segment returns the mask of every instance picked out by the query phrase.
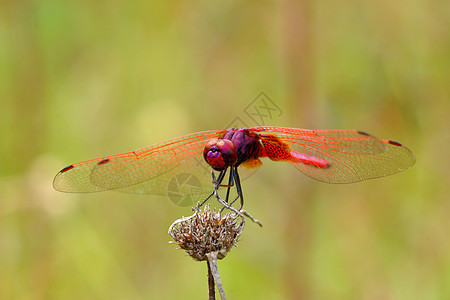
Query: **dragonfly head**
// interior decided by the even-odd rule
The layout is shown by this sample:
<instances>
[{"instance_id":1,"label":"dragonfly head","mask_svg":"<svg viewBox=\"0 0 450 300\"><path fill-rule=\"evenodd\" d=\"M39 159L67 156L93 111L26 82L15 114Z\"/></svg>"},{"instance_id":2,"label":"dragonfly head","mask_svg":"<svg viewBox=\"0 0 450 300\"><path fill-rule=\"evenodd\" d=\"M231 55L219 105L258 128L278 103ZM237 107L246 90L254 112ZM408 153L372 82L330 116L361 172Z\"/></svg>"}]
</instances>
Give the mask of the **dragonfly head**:
<instances>
[{"instance_id":1,"label":"dragonfly head","mask_svg":"<svg viewBox=\"0 0 450 300\"><path fill-rule=\"evenodd\" d=\"M225 170L226 168L235 164L237 160L237 152L233 143L233 142L227 139L211 139L206 145L204 149L203 155L205 160L214 170L219 171Z\"/></svg>"}]
</instances>

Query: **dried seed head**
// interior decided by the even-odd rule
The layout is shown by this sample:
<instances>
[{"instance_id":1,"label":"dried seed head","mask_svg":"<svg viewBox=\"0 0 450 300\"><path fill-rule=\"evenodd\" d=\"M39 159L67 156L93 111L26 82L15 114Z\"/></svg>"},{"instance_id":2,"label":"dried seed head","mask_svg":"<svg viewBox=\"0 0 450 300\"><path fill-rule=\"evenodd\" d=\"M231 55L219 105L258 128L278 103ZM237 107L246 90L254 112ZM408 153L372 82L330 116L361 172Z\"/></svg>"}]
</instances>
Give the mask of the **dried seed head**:
<instances>
[{"instance_id":1,"label":"dried seed head","mask_svg":"<svg viewBox=\"0 0 450 300\"><path fill-rule=\"evenodd\" d=\"M189 254L194 259L200 261L207 260L206 254L211 252L218 251L218 259L223 259L226 255L236 243L244 227L245 222L243 218L239 220L237 219L241 217L234 213L229 213L222 217L214 210L212 212L209 206L205 206L204 210L195 212L193 216L180 219L174 222L169 229L169 233L177 244Z\"/></svg>"}]
</instances>

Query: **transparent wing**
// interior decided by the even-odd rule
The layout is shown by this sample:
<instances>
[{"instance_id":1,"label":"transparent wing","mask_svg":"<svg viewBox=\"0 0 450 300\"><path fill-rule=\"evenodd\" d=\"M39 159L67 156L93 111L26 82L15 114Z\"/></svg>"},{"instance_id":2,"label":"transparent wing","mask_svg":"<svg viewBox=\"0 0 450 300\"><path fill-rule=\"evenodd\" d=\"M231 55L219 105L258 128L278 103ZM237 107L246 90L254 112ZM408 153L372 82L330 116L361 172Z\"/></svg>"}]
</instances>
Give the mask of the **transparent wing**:
<instances>
[{"instance_id":1,"label":"transparent wing","mask_svg":"<svg viewBox=\"0 0 450 300\"><path fill-rule=\"evenodd\" d=\"M189 190L192 195L202 195L212 190L211 169L203 159L203 149L208 140L223 135L225 131L204 131L180 137L134 151L126 153L99 158L79 163L66 167L57 174L52 184L56 190L66 192L96 192L108 190L114 190L135 193L166 195L184 194L186 190L181 190L181 186Z\"/></svg>"},{"instance_id":2,"label":"transparent wing","mask_svg":"<svg viewBox=\"0 0 450 300\"><path fill-rule=\"evenodd\" d=\"M298 169L314 179L328 183L351 183L373 178L387 176L409 168L415 163L415 158L412 152L406 147L396 142L377 138L362 131L350 130L311 130L276 127L258 127L250 129L261 133L261 138L269 140L274 135L286 146L290 155L287 157L275 152L268 155L271 159L289 161Z\"/></svg>"}]
</instances>

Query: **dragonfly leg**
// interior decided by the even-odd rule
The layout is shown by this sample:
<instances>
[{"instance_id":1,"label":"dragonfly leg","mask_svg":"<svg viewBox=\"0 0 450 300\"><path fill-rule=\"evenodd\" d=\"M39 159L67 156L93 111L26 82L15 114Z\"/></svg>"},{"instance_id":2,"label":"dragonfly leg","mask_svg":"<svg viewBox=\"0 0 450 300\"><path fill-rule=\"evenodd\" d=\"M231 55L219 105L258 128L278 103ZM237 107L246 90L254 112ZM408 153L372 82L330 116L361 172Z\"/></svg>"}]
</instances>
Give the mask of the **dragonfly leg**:
<instances>
[{"instance_id":1,"label":"dragonfly leg","mask_svg":"<svg viewBox=\"0 0 450 300\"><path fill-rule=\"evenodd\" d=\"M220 171L219 175L216 180L214 172L212 172L213 181L214 185L214 189L216 190L217 189L221 186L222 186L221 184L226 174L227 169Z\"/></svg>"},{"instance_id":2,"label":"dragonfly leg","mask_svg":"<svg viewBox=\"0 0 450 300\"><path fill-rule=\"evenodd\" d=\"M223 187L227 187L227 191L226 195L225 202L228 203L229 196L230 194L230 190L233 185L234 187L233 176L233 170L231 167L229 178L229 184L226 186ZM226 208L224 207L221 208L220 213ZM236 199L230 204L231 206L236 200Z\"/></svg>"},{"instance_id":3,"label":"dragonfly leg","mask_svg":"<svg viewBox=\"0 0 450 300\"><path fill-rule=\"evenodd\" d=\"M234 204L240 197L241 196L237 196L230 204L230 206Z\"/></svg>"},{"instance_id":4,"label":"dragonfly leg","mask_svg":"<svg viewBox=\"0 0 450 300\"><path fill-rule=\"evenodd\" d=\"M241 185L239 175L237 169L237 167L233 166L232 172L234 177L234 181L236 184L236 188L238 196L239 199L240 197L240 206L239 210L241 210L243 208L244 200ZM237 200L236 198L235 202Z\"/></svg>"},{"instance_id":5,"label":"dragonfly leg","mask_svg":"<svg viewBox=\"0 0 450 300\"><path fill-rule=\"evenodd\" d=\"M239 198L241 206L240 206L239 210L241 210L243 206L243 196L242 189L240 183L240 179L238 174L237 167L231 167L230 174L230 178L229 180L230 184L228 188L225 202L228 203L229 193L231 185L232 186L234 186L234 182L236 184L236 188L238 196L230 203L230 206L234 204ZM225 208L226 207L223 207L220 212L222 212Z\"/></svg>"},{"instance_id":6,"label":"dragonfly leg","mask_svg":"<svg viewBox=\"0 0 450 300\"><path fill-rule=\"evenodd\" d=\"M204 200L198 205L197 205L196 209L198 209L210 198L211 198L221 185L222 182L226 174L226 170L224 170L220 172L218 177L216 179L215 174L213 171L212 173L214 188L213 192Z\"/></svg>"},{"instance_id":7,"label":"dragonfly leg","mask_svg":"<svg viewBox=\"0 0 450 300\"><path fill-rule=\"evenodd\" d=\"M214 193L213 191L208 197L195 207L195 210L197 210L202 206L204 206L202 205L214 195Z\"/></svg>"},{"instance_id":8,"label":"dragonfly leg","mask_svg":"<svg viewBox=\"0 0 450 300\"><path fill-rule=\"evenodd\" d=\"M226 197L225 202L228 203L229 196L231 187L234 185L233 180L233 170L232 172L233 168L232 170L231 168L229 178L229 184L228 182Z\"/></svg>"}]
</instances>

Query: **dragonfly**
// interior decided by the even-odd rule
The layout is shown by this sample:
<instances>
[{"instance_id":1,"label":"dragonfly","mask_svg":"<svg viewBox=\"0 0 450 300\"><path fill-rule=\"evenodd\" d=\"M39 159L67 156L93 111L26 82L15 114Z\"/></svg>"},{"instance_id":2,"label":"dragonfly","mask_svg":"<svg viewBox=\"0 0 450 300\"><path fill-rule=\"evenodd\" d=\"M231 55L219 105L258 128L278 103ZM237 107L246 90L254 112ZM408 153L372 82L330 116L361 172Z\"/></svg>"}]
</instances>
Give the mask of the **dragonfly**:
<instances>
[{"instance_id":1,"label":"dragonfly","mask_svg":"<svg viewBox=\"0 0 450 300\"><path fill-rule=\"evenodd\" d=\"M244 202L241 179L251 175L263 165L262 158L289 163L306 175L321 182L337 184L358 182L364 180L387 176L410 168L415 162L414 154L405 146L392 140L377 138L365 132L356 130L315 130L279 127L259 126L260 127L204 131L190 134L125 153L98 158L70 165L62 169L54 178L53 187L59 191L73 193L84 193L106 191L110 190L133 193L163 195L173 199L179 197L187 199L193 203L202 198L207 200L211 195L211 172L219 172L214 182L214 189L223 186L228 187L226 198L227 203L231 186L236 186L237 196L231 203L240 198L241 209ZM189 188L184 192L177 189L184 183ZM223 183L228 171L228 184Z\"/></svg>"}]
</instances>

